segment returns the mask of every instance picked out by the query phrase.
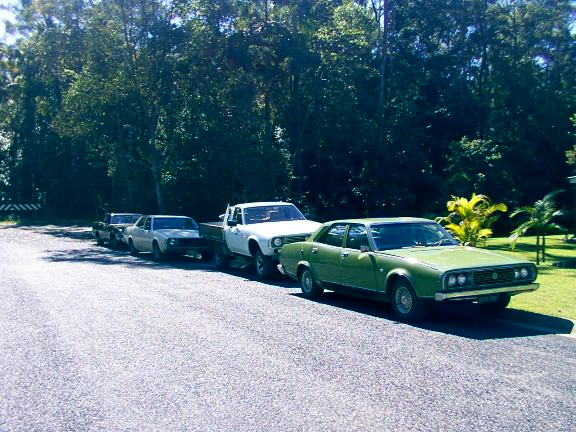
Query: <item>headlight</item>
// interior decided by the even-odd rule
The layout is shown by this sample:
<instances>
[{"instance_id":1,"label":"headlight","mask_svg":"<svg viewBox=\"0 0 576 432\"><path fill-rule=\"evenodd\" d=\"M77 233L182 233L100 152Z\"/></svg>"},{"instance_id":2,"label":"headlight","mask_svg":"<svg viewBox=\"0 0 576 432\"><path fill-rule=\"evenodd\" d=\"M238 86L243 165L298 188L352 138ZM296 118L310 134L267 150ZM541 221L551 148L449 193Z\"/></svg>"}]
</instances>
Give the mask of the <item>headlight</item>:
<instances>
[{"instance_id":1,"label":"headlight","mask_svg":"<svg viewBox=\"0 0 576 432\"><path fill-rule=\"evenodd\" d=\"M529 277L530 273L529 269L525 267L521 267L523 268L516 268L514 272L515 279L525 279Z\"/></svg>"},{"instance_id":2,"label":"headlight","mask_svg":"<svg viewBox=\"0 0 576 432\"><path fill-rule=\"evenodd\" d=\"M177 239L169 239L168 241L168 245L171 246L175 246L177 243Z\"/></svg>"},{"instance_id":3,"label":"headlight","mask_svg":"<svg viewBox=\"0 0 576 432\"><path fill-rule=\"evenodd\" d=\"M271 240L271 242L272 246L278 248L276 247L281 247L283 244L283 238L281 237L276 237Z\"/></svg>"},{"instance_id":4,"label":"headlight","mask_svg":"<svg viewBox=\"0 0 576 432\"><path fill-rule=\"evenodd\" d=\"M448 279L448 286L450 287L454 287L457 283L457 279L456 275L450 275Z\"/></svg>"},{"instance_id":5,"label":"headlight","mask_svg":"<svg viewBox=\"0 0 576 432\"><path fill-rule=\"evenodd\" d=\"M465 285L467 279L466 274L459 274L457 278L458 284L461 286Z\"/></svg>"}]
</instances>

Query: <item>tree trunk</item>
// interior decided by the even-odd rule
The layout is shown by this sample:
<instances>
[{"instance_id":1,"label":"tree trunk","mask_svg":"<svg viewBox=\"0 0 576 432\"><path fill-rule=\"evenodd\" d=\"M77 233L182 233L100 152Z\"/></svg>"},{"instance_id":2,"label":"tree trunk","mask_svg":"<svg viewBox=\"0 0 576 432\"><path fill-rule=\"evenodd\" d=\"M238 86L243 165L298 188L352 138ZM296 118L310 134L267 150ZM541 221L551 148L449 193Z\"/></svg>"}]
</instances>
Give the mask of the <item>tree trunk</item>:
<instances>
[{"instance_id":1,"label":"tree trunk","mask_svg":"<svg viewBox=\"0 0 576 432\"><path fill-rule=\"evenodd\" d=\"M537 234L536 245L536 264L539 265L540 263L540 236L541 235Z\"/></svg>"}]
</instances>

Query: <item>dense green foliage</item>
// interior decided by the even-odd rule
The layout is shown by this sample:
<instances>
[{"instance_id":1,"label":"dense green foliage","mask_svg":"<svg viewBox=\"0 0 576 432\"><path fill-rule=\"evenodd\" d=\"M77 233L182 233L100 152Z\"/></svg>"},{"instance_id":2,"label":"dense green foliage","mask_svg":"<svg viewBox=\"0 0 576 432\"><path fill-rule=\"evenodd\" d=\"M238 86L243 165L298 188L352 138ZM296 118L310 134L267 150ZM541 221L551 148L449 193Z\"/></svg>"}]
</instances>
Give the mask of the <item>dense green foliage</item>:
<instances>
[{"instance_id":1,"label":"dense green foliage","mask_svg":"<svg viewBox=\"0 0 576 432\"><path fill-rule=\"evenodd\" d=\"M505 212L508 210L506 205L502 203L494 204L486 195L476 195L474 192L470 200L464 197L453 197L447 204L447 209L450 213L445 217L440 217L436 220L443 224L447 230L451 232L460 242L474 246L478 246L480 242L484 242L493 235L491 227L498 218L497 212Z\"/></svg>"},{"instance_id":2,"label":"dense green foliage","mask_svg":"<svg viewBox=\"0 0 576 432\"><path fill-rule=\"evenodd\" d=\"M576 36L572 32L575 12L571 0L132 0L21 0L17 12L17 42L0 46L0 198L17 202L44 201L48 208L70 215L93 214L98 207L126 211L185 213L202 220L215 218L227 203L250 200L290 199L301 206L309 215L321 220L340 216L431 215L443 213L447 199L482 191L514 208L565 185L574 146L572 117L576 111Z\"/></svg>"}]
</instances>

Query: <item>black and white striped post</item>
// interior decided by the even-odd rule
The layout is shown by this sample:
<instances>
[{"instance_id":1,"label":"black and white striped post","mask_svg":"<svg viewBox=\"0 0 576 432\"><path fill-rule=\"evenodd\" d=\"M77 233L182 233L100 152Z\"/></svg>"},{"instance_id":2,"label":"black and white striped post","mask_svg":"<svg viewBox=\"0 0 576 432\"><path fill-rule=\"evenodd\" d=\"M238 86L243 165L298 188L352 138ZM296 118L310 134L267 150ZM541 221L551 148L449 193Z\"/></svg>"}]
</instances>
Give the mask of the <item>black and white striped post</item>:
<instances>
[{"instance_id":1,"label":"black and white striped post","mask_svg":"<svg viewBox=\"0 0 576 432\"><path fill-rule=\"evenodd\" d=\"M41 209L41 204L0 204L0 212L6 212L10 211L19 212L33 211L37 211Z\"/></svg>"}]
</instances>

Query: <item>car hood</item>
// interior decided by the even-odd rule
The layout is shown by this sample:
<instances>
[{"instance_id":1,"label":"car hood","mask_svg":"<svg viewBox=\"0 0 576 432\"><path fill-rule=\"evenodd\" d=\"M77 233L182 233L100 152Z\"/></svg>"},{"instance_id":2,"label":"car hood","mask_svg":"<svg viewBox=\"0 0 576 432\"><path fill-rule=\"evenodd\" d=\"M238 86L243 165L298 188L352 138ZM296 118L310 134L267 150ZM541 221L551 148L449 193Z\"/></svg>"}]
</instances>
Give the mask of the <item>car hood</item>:
<instances>
[{"instance_id":1,"label":"car hood","mask_svg":"<svg viewBox=\"0 0 576 432\"><path fill-rule=\"evenodd\" d=\"M528 264L526 260L516 258L510 255L472 247L462 246L440 246L438 247L419 247L391 250L385 251L380 253L401 257L416 262L431 266L440 270L446 271L467 268L487 267L518 264Z\"/></svg>"},{"instance_id":2,"label":"car hood","mask_svg":"<svg viewBox=\"0 0 576 432\"><path fill-rule=\"evenodd\" d=\"M171 229L161 229L159 230L155 230L155 234L156 233L167 238L199 238L200 236L198 230Z\"/></svg>"},{"instance_id":3,"label":"car hood","mask_svg":"<svg viewBox=\"0 0 576 432\"><path fill-rule=\"evenodd\" d=\"M317 230L321 225L320 223L308 220L296 220L292 221L269 222L246 225L247 230L263 238L271 238L277 236L304 235L305 234L309 235Z\"/></svg>"}]
</instances>

